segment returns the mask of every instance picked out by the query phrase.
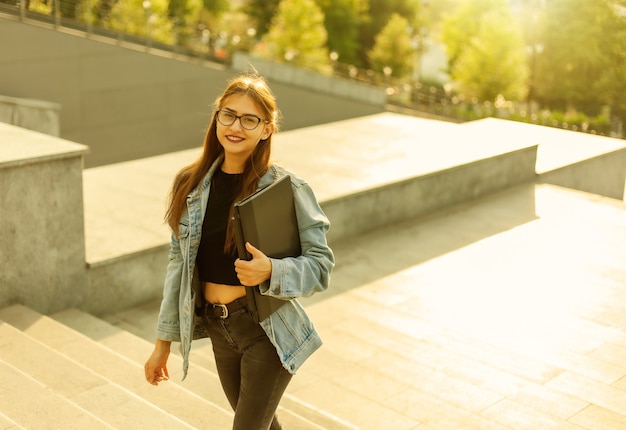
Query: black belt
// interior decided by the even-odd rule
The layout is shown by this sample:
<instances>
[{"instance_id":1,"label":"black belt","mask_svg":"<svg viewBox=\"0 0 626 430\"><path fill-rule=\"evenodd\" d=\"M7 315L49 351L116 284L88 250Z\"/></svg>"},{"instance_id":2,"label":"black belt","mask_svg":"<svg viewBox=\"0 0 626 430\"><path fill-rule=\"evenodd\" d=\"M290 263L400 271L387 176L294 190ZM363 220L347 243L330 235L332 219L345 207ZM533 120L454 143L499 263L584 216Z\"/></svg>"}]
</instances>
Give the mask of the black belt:
<instances>
[{"instance_id":1,"label":"black belt","mask_svg":"<svg viewBox=\"0 0 626 430\"><path fill-rule=\"evenodd\" d=\"M206 317L211 318L218 318L225 319L236 312L242 310L247 310L247 300L244 296L228 304L216 304L205 302L203 308L203 312Z\"/></svg>"}]
</instances>

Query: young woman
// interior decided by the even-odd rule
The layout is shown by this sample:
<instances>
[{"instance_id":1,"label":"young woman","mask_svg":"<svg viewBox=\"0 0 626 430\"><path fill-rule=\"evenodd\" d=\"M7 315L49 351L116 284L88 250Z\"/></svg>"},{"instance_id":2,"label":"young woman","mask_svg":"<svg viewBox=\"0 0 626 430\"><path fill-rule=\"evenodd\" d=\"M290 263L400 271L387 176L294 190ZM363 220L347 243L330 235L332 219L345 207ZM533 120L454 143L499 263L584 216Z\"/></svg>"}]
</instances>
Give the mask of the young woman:
<instances>
[{"instance_id":1,"label":"young woman","mask_svg":"<svg viewBox=\"0 0 626 430\"><path fill-rule=\"evenodd\" d=\"M145 380L154 385L168 379L167 361L172 341L181 342L186 378L192 339L210 336L218 372L223 389L235 413L233 426L234 430L281 429L274 413L292 376L306 359L321 345L321 341L306 313L296 299L289 301L260 323L255 322L247 309L246 288L259 285L262 294L288 299L308 296L328 288L334 257L325 237L330 224L308 184L270 161L271 141L279 116L275 100L265 80L258 76L246 74L233 79L215 103L215 110L204 141L204 151L197 161L181 170L174 180L166 220L172 230L170 253L157 329L155 348L145 365ZM234 203L284 175L290 174L302 249L301 257L274 259L247 243L246 248L253 258L247 261L237 259L231 217Z\"/></svg>"}]
</instances>

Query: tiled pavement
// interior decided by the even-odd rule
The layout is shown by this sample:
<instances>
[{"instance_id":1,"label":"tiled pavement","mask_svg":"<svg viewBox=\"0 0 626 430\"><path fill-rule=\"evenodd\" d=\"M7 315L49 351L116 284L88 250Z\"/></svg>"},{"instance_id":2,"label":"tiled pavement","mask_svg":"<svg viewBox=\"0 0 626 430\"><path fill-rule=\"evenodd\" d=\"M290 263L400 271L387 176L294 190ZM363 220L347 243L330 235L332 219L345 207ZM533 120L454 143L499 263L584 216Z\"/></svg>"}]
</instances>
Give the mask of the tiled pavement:
<instances>
[{"instance_id":1,"label":"tiled pavement","mask_svg":"<svg viewBox=\"0 0 626 430\"><path fill-rule=\"evenodd\" d=\"M377 430L463 430L626 429L626 206L623 202L552 186L527 184L460 206L332 244L338 260L330 290L304 302L326 343L300 370L287 393L359 428ZM500 148L511 137L540 143L536 170L542 172L623 146L623 141L527 126L491 121L468 125L479 130L427 120L387 114L278 134L275 156L309 181L322 201L357 187L365 187L444 167L465 150ZM122 244L98 223L127 215L99 213L96 194L116 186L106 168L86 170L86 217L88 257L105 258L109 243ZM152 187L168 188L174 169L191 161L198 151L169 154L149 163L135 162L115 167L121 182L128 183L149 176ZM133 196L131 209L147 212L140 227L148 233L134 246L148 246L163 236L164 225L149 215L162 213L162 195ZM152 341L158 303L152 303L107 318ZM211 367L210 352L202 347L196 349L194 361ZM98 238L99 231L106 232L107 238Z\"/></svg>"},{"instance_id":2,"label":"tiled pavement","mask_svg":"<svg viewBox=\"0 0 626 430\"><path fill-rule=\"evenodd\" d=\"M361 429L384 430L463 430L626 429L626 205L622 202L552 186L528 184L417 220L412 220L334 244L337 265L330 290L304 302L326 343L295 376L288 393ZM151 338L157 303L112 316L107 318ZM210 355L206 349L196 353Z\"/></svg>"},{"instance_id":3,"label":"tiled pavement","mask_svg":"<svg viewBox=\"0 0 626 430\"><path fill-rule=\"evenodd\" d=\"M340 263L334 279L335 288L348 287L345 292L309 308L327 341L326 346L304 371L311 379L295 389L296 395L368 429L626 429L626 246L626 208L621 204L590 204L597 197L546 186L524 186L464 208L423 221L396 226L336 247Z\"/></svg>"}]
</instances>

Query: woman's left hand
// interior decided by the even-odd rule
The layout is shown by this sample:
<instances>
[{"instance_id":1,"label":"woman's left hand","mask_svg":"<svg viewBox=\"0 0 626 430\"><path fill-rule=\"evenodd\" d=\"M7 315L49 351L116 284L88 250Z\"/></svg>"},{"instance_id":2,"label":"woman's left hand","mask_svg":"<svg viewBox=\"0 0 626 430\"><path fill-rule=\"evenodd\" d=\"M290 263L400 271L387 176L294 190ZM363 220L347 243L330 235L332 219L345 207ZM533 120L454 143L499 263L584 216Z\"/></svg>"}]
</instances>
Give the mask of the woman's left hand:
<instances>
[{"instance_id":1,"label":"woman's left hand","mask_svg":"<svg viewBox=\"0 0 626 430\"><path fill-rule=\"evenodd\" d=\"M256 286L271 278L272 268L271 260L262 252L253 246L248 242L246 242L246 250L252 255L252 259L248 261L239 259L235 260L235 270L242 285L247 286Z\"/></svg>"}]
</instances>

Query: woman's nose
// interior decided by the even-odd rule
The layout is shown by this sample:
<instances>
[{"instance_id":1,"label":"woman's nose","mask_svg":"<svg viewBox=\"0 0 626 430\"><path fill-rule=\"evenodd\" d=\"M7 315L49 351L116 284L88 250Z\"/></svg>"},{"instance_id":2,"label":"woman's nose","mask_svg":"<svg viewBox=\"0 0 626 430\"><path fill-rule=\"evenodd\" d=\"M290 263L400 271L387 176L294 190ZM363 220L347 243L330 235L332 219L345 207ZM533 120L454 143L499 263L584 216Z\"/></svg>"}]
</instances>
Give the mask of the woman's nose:
<instances>
[{"instance_id":1,"label":"woman's nose","mask_svg":"<svg viewBox=\"0 0 626 430\"><path fill-rule=\"evenodd\" d=\"M235 118L235 121L229 127L237 130L242 130L243 128L241 122L241 118Z\"/></svg>"}]
</instances>

